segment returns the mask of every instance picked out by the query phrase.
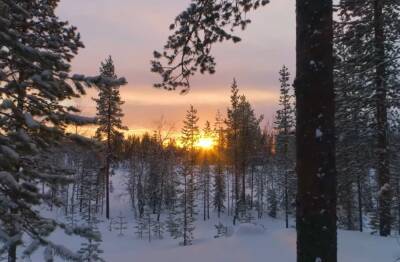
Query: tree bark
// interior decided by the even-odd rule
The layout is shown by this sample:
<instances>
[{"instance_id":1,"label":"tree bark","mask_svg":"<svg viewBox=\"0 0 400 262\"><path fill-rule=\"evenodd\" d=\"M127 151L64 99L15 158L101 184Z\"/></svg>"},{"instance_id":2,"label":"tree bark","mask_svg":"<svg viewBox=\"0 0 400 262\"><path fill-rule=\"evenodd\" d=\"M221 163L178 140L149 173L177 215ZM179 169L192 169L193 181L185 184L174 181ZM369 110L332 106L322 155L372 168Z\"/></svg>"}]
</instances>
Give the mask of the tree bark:
<instances>
[{"instance_id":1,"label":"tree bark","mask_svg":"<svg viewBox=\"0 0 400 262\"><path fill-rule=\"evenodd\" d=\"M297 104L297 126L296 133L297 155L298 188L297 211L297 262L303 262L318 261L337 262L336 191L334 117L335 111L333 77L333 51L332 0L310 0L306 1L297 0L297 73L295 85Z\"/></svg>"}]
</instances>

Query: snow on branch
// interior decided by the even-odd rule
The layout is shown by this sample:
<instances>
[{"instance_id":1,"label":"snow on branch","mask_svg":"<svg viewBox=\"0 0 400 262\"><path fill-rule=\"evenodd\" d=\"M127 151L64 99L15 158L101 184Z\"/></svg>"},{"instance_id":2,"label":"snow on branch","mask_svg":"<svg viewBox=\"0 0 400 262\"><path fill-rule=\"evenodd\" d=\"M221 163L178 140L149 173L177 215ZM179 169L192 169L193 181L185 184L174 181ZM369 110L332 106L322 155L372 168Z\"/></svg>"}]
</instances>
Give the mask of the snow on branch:
<instances>
[{"instance_id":1,"label":"snow on branch","mask_svg":"<svg viewBox=\"0 0 400 262\"><path fill-rule=\"evenodd\" d=\"M95 117L89 117L72 114L67 113L65 116L67 122L70 123L78 125L83 125L96 124L97 122L97 118Z\"/></svg>"}]
</instances>

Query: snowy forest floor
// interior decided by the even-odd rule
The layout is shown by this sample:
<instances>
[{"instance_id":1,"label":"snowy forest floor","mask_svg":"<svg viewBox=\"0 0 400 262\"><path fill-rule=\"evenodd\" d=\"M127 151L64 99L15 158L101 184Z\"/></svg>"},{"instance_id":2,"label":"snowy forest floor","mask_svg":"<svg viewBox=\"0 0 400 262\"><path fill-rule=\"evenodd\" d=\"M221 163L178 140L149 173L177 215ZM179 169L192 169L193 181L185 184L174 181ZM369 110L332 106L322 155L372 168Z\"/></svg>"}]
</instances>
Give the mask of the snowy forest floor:
<instances>
[{"instance_id":1,"label":"snowy forest floor","mask_svg":"<svg viewBox=\"0 0 400 262\"><path fill-rule=\"evenodd\" d=\"M148 262L179 262L183 261L198 262L264 262L268 261L275 262L295 262L296 246L296 233L294 228L285 229L283 219L272 219L267 216L260 220L255 220L256 223L261 224L265 227L265 233L257 232L236 226L233 230L233 235L229 237L215 238L216 232L214 225L218 224L218 217L213 213L211 219L203 222L201 214L197 219L193 245L185 247L179 245L179 240L170 238L168 232L164 232L164 239L148 241L145 236L141 241L135 234L135 222L124 184L123 171L118 171L112 178L113 191L111 195L111 216L116 217L122 214L126 219L128 223L123 235L119 237L119 232L115 230L109 232L108 223L104 218L99 226L102 236L101 248L105 253L101 255L107 262L129 262L133 261ZM400 257L400 241L398 237L384 238L367 233L339 230L338 235L338 257L340 262L393 262ZM67 237L56 232L53 237L57 242L77 251L81 244L78 237ZM30 261L37 262L43 261L42 252L36 252ZM220 221L225 225L232 225L232 217L223 216ZM63 215L61 210L53 213L61 219Z\"/></svg>"}]
</instances>

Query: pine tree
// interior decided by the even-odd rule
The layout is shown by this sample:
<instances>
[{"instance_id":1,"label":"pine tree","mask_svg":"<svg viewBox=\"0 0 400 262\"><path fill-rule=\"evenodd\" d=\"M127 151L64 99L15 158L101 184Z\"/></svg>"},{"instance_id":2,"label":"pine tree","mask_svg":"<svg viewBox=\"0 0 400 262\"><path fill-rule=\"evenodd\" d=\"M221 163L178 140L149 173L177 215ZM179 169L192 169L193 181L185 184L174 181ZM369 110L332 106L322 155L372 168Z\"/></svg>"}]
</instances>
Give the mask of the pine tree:
<instances>
[{"instance_id":1,"label":"pine tree","mask_svg":"<svg viewBox=\"0 0 400 262\"><path fill-rule=\"evenodd\" d=\"M186 152L186 156L184 160L185 164L189 169L189 177L185 179L187 187L187 194L189 206L189 211L192 218L195 214L195 202L194 202L196 190L195 171L196 173L196 146L199 139L200 135L198 124L199 119L197 115L197 110L191 105L189 110L187 112L185 119L183 123L184 125L181 131L182 135L182 143Z\"/></svg>"},{"instance_id":2,"label":"pine tree","mask_svg":"<svg viewBox=\"0 0 400 262\"><path fill-rule=\"evenodd\" d=\"M210 219L210 188L211 184L210 183L211 177L210 156L211 152L207 149L203 150L202 150L200 158L201 162L200 173L202 180L201 187L202 185L203 191L203 220ZM205 138L210 139L214 136L213 135L209 121L206 121L202 136Z\"/></svg>"},{"instance_id":3,"label":"pine tree","mask_svg":"<svg viewBox=\"0 0 400 262\"><path fill-rule=\"evenodd\" d=\"M119 90L119 86L111 85L103 85L99 91L98 98L93 99L96 103L98 122L99 127L96 131L96 137L101 141L105 140L106 145L105 154L105 160L104 173L105 179L106 201L106 218L110 219L110 202L109 198L110 182L110 171L111 165L114 155L115 146L122 133L119 131L127 128L122 125L122 119L123 115L121 107L123 103L120 96ZM101 63L100 71L100 75L111 79L117 79L114 63L111 56Z\"/></svg>"},{"instance_id":4,"label":"pine tree","mask_svg":"<svg viewBox=\"0 0 400 262\"><path fill-rule=\"evenodd\" d=\"M276 136L276 156L280 173L283 177L280 183L283 187L284 197L285 218L286 228L289 228L289 215L290 203L295 196L295 192L289 192L290 189L294 189L290 185L295 178L294 176L292 177L295 164L295 152L294 144L295 140L294 136L295 130L295 121L293 101L293 96L291 90L291 86L289 82L290 76L287 66L283 66L279 73L280 75L279 80L281 84L280 92L281 94L279 103L282 108L277 111L275 124Z\"/></svg>"},{"instance_id":5,"label":"pine tree","mask_svg":"<svg viewBox=\"0 0 400 262\"><path fill-rule=\"evenodd\" d=\"M229 154L230 164L232 165L233 173L234 184L233 188L235 205L234 208L234 213L233 224L235 225L236 221L239 217L240 202L239 195L239 161L238 143L239 139L239 117L238 113L239 99L238 91L239 92L238 86L234 78L231 88L231 98L230 96L231 103L231 107L228 109L226 122L227 128L227 146Z\"/></svg>"},{"instance_id":6,"label":"pine tree","mask_svg":"<svg viewBox=\"0 0 400 262\"><path fill-rule=\"evenodd\" d=\"M246 182L248 169L252 160L256 158L257 153L256 152L259 140L261 136L260 122L262 121L263 117L257 118L253 108L244 95L238 95L239 90L235 79L231 89L231 105L228 109L226 124L228 158L233 170L234 182L235 209L234 222L242 216L245 217L247 212L246 189Z\"/></svg>"},{"instance_id":7,"label":"pine tree","mask_svg":"<svg viewBox=\"0 0 400 262\"><path fill-rule=\"evenodd\" d=\"M225 132L223 126L224 122L221 115L219 111L218 112L216 118L214 127L214 131L216 135L216 162L214 170L214 182L213 186L214 192L213 204L218 213L218 218L220 218L221 212L223 212L225 208L226 191L225 186L225 164L224 160L225 148Z\"/></svg>"},{"instance_id":8,"label":"pine tree","mask_svg":"<svg viewBox=\"0 0 400 262\"><path fill-rule=\"evenodd\" d=\"M70 124L94 121L76 115L78 109L67 105L66 101L84 94L86 86L123 84L123 79L109 79L101 77L87 77L80 75L69 76L71 60L83 45L75 28L57 17L54 13L59 1L19 1L1 0L0 5L1 18L0 25L0 40L2 47L0 54L0 123L2 131L0 135L0 172L2 203L0 209L0 229L3 233L1 241L8 249L8 261L13 262L17 260L17 247L32 239L32 244L22 253L27 257L40 246L46 246L46 254L55 254L69 260L78 260L80 256L53 242L47 237L58 227L67 231L85 236L87 232L70 228L56 220L42 217L37 207L47 202L49 195L37 188L41 185L52 185L52 188L71 182L70 176L62 172L54 172L48 162L41 160L47 150L54 146L62 139L77 138L76 136L65 137L65 127Z\"/></svg>"}]
</instances>

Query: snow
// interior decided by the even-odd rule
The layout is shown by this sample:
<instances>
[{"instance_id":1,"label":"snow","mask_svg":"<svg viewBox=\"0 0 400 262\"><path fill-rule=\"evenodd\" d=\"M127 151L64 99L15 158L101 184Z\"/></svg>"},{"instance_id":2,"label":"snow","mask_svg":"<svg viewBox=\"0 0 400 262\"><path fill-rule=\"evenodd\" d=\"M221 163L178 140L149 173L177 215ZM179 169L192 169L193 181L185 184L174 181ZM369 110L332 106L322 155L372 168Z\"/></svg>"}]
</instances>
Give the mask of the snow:
<instances>
[{"instance_id":1,"label":"snow","mask_svg":"<svg viewBox=\"0 0 400 262\"><path fill-rule=\"evenodd\" d=\"M1 145L0 148L0 152L6 155L7 158L12 160L14 161L18 161L20 156L19 155L16 151L13 151L15 150L7 146L3 145Z\"/></svg>"},{"instance_id":2,"label":"snow","mask_svg":"<svg viewBox=\"0 0 400 262\"><path fill-rule=\"evenodd\" d=\"M8 109L12 108L13 104L13 102L12 101L8 99L4 99L1 104L0 107L0 108L4 109Z\"/></svg>"},{"instance_id":3,"label":"snow","mask_svg":"<svg viewBox=\"0 0 400 262\"><path fill-rule=\"evenodd\" d=\"M232 227L232 217L223 216L218 219L216 214L212 214L211 220L203 221L200 213L196 222L195 239L192 246L179 246L179 240L171 238L166 231L163 240L153 240L149 243L146 239L140 240L135 235L135 224L132 211L130 210L129 197L125 192L125 186L122 182L125 172L119 171L111 177L113 188L111 196L111 215L114 219L122 214L128 222L127 229L121 237L117 230L109 231L106 219L99 225L103 241L100 247L105 253L101 255L107 262L126 262L135 261L158 262L178 262L182 261L199 262L263 262L267 261L278 262L291 262L296 261L296 232L294 228L285 229L284 220L266 217L260 220L255 219L254 224L242 224L234 227L234 235L227 237L213 238L216 234L215 225L220 222L226 226ZM400 246L396 237L388 237L384 238L364 232L338 230L338 261L345 262L362 262L395 261L400 255ZM51 239L56 243L60 243L73 250L80 250L80 237L66 236L58 230ZM43 261L43 247L31 257L33 262ZM60 218L63 216L61 210L53 214ZM55 257L53 261L63 261L59 258ZM291 225L295 224L291 220Z\"/></svg>"},{"instance_id":4,"label":"snow","mask_svg":"<svg viewBox=\"0 0 400 262\"><path fill-rule=\"evenodd\" d=\"M97 118L95 117L87 117L79 115L67 113L66 116L65 114L67 120L75 124L80 125L90 124L94 124L97 122Z\"/></svg>"},{"instance_id":5,"label":"snow","mask_svg":"<svg viewBox=\"0 0 400 262\"><path fill-rule=\"evenodd\" d=\"M240 236L244 236L261 235L265 233L265 228L262 224L244 223L239 225L235 233L235 235Z\"/></svg>"},{"instance_id":6,"label":"snow","mask_svg":"<svg viewBox=\"0 0 400 262\"><path fill-rule=\"evenodd\" d=\"M31 114L27 112L27 113L24 114L24 117L26 125L30 128L33 129L40 127L40 124L35 120L33 118Z\"/></svg>"},{"instance_id":7,"label":"snow","mask_svg":"<svg viewBox=\"0 0 400 262\"><path fill-rule=\"evenodd\" d=\"M0 171L0 180L1 184L6 185L10 188L15 190L18 189L19 185L18 183L10 173L5 171Z\"/></svg>"},{"instance_id":8,"label":"snow","mask_svg":"<svg viewBox=\"0 0 400 262\"><path fill-rule=\"evenodd\" d=\"M380 189L378 193L378 195L381 195L386 192L390 190L390 185L387 183L385 183Z\"/></svg>"},{"instance_id":9,"label":"snow","mask_svg":"<svg viewBox=\"0 0 400 262\"><path fill-rule=\"evenodd\" d=\"M323 133L318 127L315 132L316 139L317 138L321 138L323 135Z\"/></svg>"}]
</instances>

